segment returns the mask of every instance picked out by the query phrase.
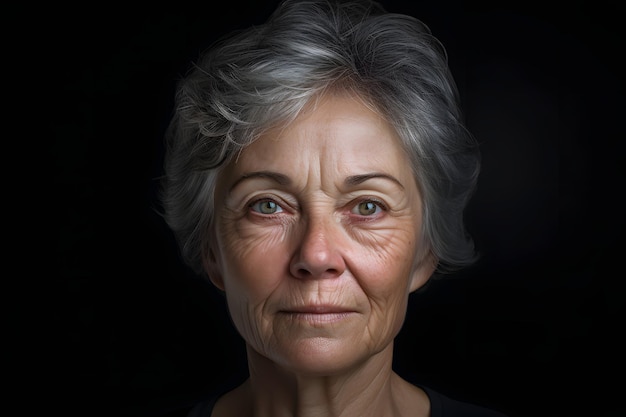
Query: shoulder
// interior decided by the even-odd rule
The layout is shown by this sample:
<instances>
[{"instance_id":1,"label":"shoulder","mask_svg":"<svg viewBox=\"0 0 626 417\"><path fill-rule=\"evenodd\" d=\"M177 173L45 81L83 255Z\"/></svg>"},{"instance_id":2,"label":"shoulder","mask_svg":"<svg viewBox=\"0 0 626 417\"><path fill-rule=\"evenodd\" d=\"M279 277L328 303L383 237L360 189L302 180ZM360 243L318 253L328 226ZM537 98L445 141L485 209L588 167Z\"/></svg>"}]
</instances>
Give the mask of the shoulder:
<instances>
[{"instance_id":1,"label":"shoulder","mask_svg":"<svg viewBox=\"0 0 626 417\"><path fill-rule=\"evenodd\" d=\"M486 408L482 406L475 404L459 401L449 397L425 386L420 386L428 396L431 404L431 417L507 417L506 415L498 411Z\"/></svg>"},{"instance_id":2,"label":"shoulder","mask_svg":"<svg viewBox=\"0 0 626 417\"><path fill-rule=\"evenodd\" d=\"M215 395L199 402L194 405L187 415L187 417L210 417L217 401L219 397L218 395Z\"/></svg>"},{"instance_id":3,"label":"shoulder","mask_svg":"<svg viewBox=\"0 0 626 417\"><path fill-rule=\"evenodd\" d=\"M246 400L248 392L248 384L246 380L241 385L233 387L229 385L196 403L189 412L186 417L208 417L215 416L248 415L252 412L249 407L250 401Z\"/></svg>"}]
</instances>

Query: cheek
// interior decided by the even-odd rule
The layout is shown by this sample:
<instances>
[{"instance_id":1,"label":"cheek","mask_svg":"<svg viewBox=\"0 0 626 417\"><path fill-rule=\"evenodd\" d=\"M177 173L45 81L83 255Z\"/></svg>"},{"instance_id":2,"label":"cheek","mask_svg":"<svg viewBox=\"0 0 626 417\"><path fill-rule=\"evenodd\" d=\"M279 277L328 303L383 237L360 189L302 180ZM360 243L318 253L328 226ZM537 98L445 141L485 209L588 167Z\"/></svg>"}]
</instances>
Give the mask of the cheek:
<instances>
[{"instance_id":1,"label":"cheek","mask_svg":"<svg viewBox=\"0 0 626 417\"><path fill-rule=\"evenodd\" d=\"M354 268L363 271L363 275L367 277L362 284L371 290L372 295L377 294L381 296L390 295L397 292L402 293L406 292L415 255L415 236L403 230L396 230L391 233L381 233L374 236L370 235L369 239L376 243L372 245L362 246L353 252L351 261Z\"/></svg>"},{"instance_id":2,"label":"cheek","mask_svg":"<svg viewBox=\"0 0 626 417\"><path fill-rule=\"evenodd\" d=\"M272 333L271 324L266 313L268 303L284 281L285 272L288 264L287 251L284 245L283 232L276 230L272 233L262 233L256 228L248 226L229 227L225 225L219 233L218 240L224 288L230 315L235 326L242 337L258 350L265 351L269 349L267 335Z\"/></svg>"},{"instance_id":3,"label":"cheek","mask_svg":"<svg viewBox=\"0 0 626 417\"><path fill-rule=\"evenodd\" d=\"M359 284L366 294L370 303L372 315L377 323L383 323L392 331L397 331L403 322L406 311L408 296L410 289L410 279L415 248L414 243L415 239L414 235L401 231L379 237L376 250L364 252L356 255L354 267L358 271L354 274L359 278Z\"/></svg>"},{"instance_id":4,"label":"cheek","mask_svg":"<svg viewBox=\"0 0 626 417\"><path fill-rule=\"evenodd\" d=\"M225 288L227 296L235 294L239 297L245 298L247 303L255 304L262 303L280 284L288 267L288 251L285 245L286 227L263 228L240 222L225 222L224 226L219 230L218 241L222 253L221 264Z\"/></svg>"}]
</instances>

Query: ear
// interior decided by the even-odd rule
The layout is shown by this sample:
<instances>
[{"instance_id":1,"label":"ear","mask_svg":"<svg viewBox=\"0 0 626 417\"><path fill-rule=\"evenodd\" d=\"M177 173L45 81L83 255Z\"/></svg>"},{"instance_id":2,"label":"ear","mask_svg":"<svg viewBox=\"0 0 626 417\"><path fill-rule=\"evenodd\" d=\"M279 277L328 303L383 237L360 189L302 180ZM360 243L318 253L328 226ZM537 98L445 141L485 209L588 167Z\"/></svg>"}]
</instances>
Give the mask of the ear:
<instances>
[{"instance_id":1,"label":"ear","mask_svg":"<svg viewBox=\"0 0 626 417\"><path fill-rule=\"evenodd\" d=\"M436 268L438 261L435 255L430 251L417 264L414 269L410 278L410 292L413 292L420 288L427 283L430 278L434 272Z\"/></svg>"},{"instance_id":2,"label":"ear","mask_svg":"<svg viewBox=\"0 0 626 417\"><path fill-rule=\"evenodd\" d=\"M208 277L213 284L220 290L224 291L224 285L223 278L220 266L214 251L212 247L207 247L203 253L202 260L203 268Z\"/></svg>"}]
</instances>

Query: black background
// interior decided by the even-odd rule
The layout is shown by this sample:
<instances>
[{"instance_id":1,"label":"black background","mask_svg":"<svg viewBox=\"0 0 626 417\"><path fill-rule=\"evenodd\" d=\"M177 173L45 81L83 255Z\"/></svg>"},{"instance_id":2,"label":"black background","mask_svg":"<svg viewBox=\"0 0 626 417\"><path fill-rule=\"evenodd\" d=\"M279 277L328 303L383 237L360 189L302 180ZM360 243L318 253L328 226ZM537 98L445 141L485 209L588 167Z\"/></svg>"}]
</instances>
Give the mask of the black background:
<instances>
[{"instance_id":1,"label":"black background","mask_svg":"<svg viewBox=\"0 0 626 417\"><path fill-rule=\"evenodd\" d=\"M623 23L626 12L618 2L578 2L552 7L540 2L511 2L501 5L482 3L389 1L383 2L389 11L409 13L423 20L446 46L466 112L468 128L482 142L483 168L477 192L467 212L467 220L483 258L462 274L431 282L426 289L412 295L406 323L396 343L396 368L399 373L462 400L476 402L504 411L512 417L575 416L615 416L624 414L623 390L624 236L624 106ZM128 416L182 416L183 408L206 392L235 380L245 369L243 344L231 327L222 296L203 280L193 276L180 262L171 234L156 213L156 178L161 174L162 136L172 111L175 83L201 51L225 31L263 22L277 2L231 1L197 7L177 3L146 8L113 6L52 9L44 39L50 50L51 83L61 89L54 98L55 205L59 208L55 308L48 313L52 318L53 385L41 388L55 393L54 408L61 412L80 411L87 415Z\"/></svg>"}]
</instances>

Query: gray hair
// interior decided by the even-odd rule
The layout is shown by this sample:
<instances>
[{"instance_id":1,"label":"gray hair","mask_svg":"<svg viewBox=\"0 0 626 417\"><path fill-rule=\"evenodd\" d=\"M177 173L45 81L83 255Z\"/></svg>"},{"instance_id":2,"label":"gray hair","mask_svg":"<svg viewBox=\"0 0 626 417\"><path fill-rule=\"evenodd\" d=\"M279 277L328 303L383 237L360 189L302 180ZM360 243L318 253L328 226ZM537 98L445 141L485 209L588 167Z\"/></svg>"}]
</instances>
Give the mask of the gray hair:
<instances>
[{"instance_id":1,"label":"gray hair","mask_svg":"<svg viewBox=\"0 0 626 417\"><path fill-rule=\"evenodd\" d=\"M330 90L345 90L355 94L371 105L394 127L408 154L423 200L422 253L431 252L438 261L437 272L450 272L469 265L476 260L476 251L464 224L464 210L475 187L480 165L479 146L463 124L457 88L449 69L445 50L424 23L411 16L386 12L380 4L370 1L288 0L281 3L265 24L229 34L206 51L178 84L174 115L166 133L165 165L161 193L165 220L176 236L185 262L198 273L202 273L202 258L207 248L214 220L214 194L216 179L221 167L270 127L293 120L310 100Z\"/></svg>"}]
</instances>

